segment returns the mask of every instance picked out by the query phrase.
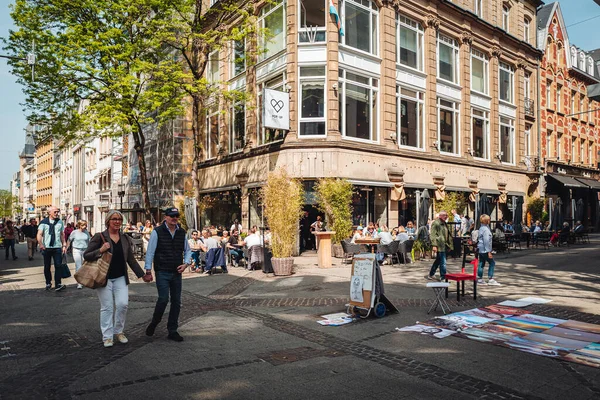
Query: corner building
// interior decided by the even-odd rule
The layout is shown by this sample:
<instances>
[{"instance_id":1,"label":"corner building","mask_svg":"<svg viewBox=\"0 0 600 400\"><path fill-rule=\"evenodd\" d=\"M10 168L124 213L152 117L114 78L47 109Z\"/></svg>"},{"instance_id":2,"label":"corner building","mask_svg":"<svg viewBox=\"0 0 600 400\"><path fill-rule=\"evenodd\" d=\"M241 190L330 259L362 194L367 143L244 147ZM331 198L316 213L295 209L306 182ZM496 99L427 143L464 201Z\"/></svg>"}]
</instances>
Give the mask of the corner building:
<instances>
[{"instance_id":1,"label":"corner building","mask_svg":"<svg viewBox=\"0 0 600 400\"><path fill-rule=\"evenodd\" d=\"M491 200L492 219L508 218L517 198L537 192L539 183L537 137L537 67L543 53L536 48L536 10L541 1L449 1L441 0L403 1L335 0L344 35L329 12L329 0L289 0L258 8L258 25L274 34L261 51L254 62L244 62L252 42L238 43L211 55L207 78L228 88L244 89L251 97L247 104L214 103L207 107L204 158L198 161L203 195L201 224L229 224L238 217L245 227L260 225L261 211L257 191L264 183L268 172L280 166L305 182L307 212L315 212L311 185L320 177L347 177L357 188L353 201L355 225L376 221L392 226L415 219L416 194L428 188L430 197L441 197L450 192L487 194ZM262 118L264 87L289 92L290 128L288 132L264 128ZM469 215L473 215L474 203L469 203Z\"/></svg>"}]
</instances>

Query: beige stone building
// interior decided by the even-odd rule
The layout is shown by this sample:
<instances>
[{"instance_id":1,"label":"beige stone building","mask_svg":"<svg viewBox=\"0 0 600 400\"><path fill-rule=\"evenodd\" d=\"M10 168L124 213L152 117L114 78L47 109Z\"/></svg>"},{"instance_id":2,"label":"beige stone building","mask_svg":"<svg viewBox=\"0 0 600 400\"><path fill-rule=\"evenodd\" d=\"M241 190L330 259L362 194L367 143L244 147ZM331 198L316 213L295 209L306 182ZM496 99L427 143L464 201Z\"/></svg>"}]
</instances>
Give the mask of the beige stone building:
<instances>
[{"instance_id":1,"label":"beige stone building","mask_svg":"<svg viewBox=\"0 0 600 400\"><path fill-rule=\"evenodd\" d=\"M416 196L427 188L431 198L451 191L489 195L494 219L508 213L515 199L537 190L538 176L537 67L543 53L536 48L536 9L542 2L518 0L395 1L345 0L333 1L340 19L343 36L329 10L329 0L288 0L257 8L258 27L270 29L271 41L258 40L267 50L252 58L251 40L235 44L212 55L206 77L217 84L246 91L251 99L245 104L216 103L207 108L204 158L198 161L204 198L202 224L229 224L238 217L245 228L260 223L260 206L256 191L265 181L268 172L280 166L305 182L307 211L314 214L312 184L320 177L344 177L355 183L354 222L357 226L373 221L393 226L415 219ZM289 131L266 128L263 119L265 88L286 92L289 99ZM469 203L469 215L473 215L473 203Z\"/></svg>"}]
</instances>

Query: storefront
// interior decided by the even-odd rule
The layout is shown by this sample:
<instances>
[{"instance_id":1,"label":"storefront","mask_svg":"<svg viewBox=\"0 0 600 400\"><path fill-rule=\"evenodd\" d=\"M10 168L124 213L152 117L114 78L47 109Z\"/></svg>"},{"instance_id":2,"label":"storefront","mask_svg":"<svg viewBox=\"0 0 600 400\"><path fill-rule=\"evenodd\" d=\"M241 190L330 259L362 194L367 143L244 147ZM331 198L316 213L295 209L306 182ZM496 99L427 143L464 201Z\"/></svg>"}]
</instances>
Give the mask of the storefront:
<instances>
[{"instance_id":1,"label":"storefront","mask_svg":"<svg viewBox=\"0 0 600 400\"><path fill-rule=\"evenodd\" d=\"M365 227L370 223L377 223L381 226L383 225L388 226L389 218L388 201L390 188L392 184L388 182L349 180L354 186L354 193L352 199L352 217L353 225Z\"/></svg>"},{"instance_id":2,"label":"storefront","mask_svg":"<svg viewBox=\"0 0 600 400\"><path fill-rule=\"evenodd\" d=\"M241 190L235 186L227 187L215 192L202 193L200 197L200 227L213 226L222 226L229 228L235 220L241 221Z\"/></svg>"}]
</instances>

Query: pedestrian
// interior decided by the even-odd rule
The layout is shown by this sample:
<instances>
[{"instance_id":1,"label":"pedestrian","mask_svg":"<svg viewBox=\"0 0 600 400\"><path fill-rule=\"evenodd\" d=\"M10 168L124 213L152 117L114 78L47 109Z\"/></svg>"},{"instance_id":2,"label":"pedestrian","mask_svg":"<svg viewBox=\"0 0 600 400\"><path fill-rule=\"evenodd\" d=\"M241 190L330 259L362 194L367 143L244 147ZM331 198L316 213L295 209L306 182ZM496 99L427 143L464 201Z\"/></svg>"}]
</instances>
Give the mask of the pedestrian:
<instances>
[{"instance_id":1,"label":"pedestrian","mask_svg":"<svg viewBox=\"0 0 600 400\"><path fill-rule=\"evenodd\" d=\"M9 260L9 249L12 250L12 259L17 260L18 258L15 253L15 243L17 235L17 231L12 221L11 220L7 220L3 229L2 228L2 232L4 236L5 256L5 260Z\"/></svg>"},{"instance_id":2,"label":"pedestrian","mask_svg":"<svg viewBox=\"0 0 600 400\"><path fill-rule=\"evenodd\" d=\"M477 283L480 285L486 285L486 283L483 279L483 270L486 262L489 264L488 269L488 280L487 285L498 286L500 285L494 278L495 261L493 257L492 247L493 239L493 235L489 227L490 221L490 215L483 214L480 218L481 225L479 229L477 239L478 261L478 279Z\"/></svg>"},{"instance_id":3,"label":"pedestrian","mask_svg":"<svg viewBox=\"0 0 600 400\"><path fill-rule=\"evenodd\" d=\"M158 294L158 298L152 319L146 330L146 335L153 336L156 328L160 322L170 298L171 305L167 322L168 339L178 342L183 341L183 337L178 333L178 320L181 307L182 279L182 274L190 264L191 258L191 251L186 236L186 232L178 225L179 211L176 207L165 210L165 222L154 230L151 235L145 261L146 276L152 277L151 271L153 263L156 276L156 283Z\"/></svg>"},{"instance_id":4,"label":"pedestrian","mask_svg":"<svg viewBox=\"0 0 600 400\"><path fill-rule=\"evenodd\" d=\"M59 217L59 208L52 206L49 209L49 216L41 221L38 227L37 241L44 260L44 273L46 284L45 289L50 291L52 278L51 267L52 260L54 262L55 272L54 281L55 279L55 291L59 291L63 290L67 287L61 283L62 279L61 275L56 272L62 263L62 256L66 251L67 248L64 235L64 224Z\"/></svg>"},{"instance_id":5,"label":"pedestrian","mask_svg":"<svg viewBox=\"0 0 600 400\"><path fill-rule=\"evenodd\" d=\"M27 242L28 256L29 261L33 260L33 254L37 246L37 228L38 230L37 222L35 218L31 218L30 223L22 228L23 233Z\"/></svg>"},{"instance_id":6,"label":"pedestrian","mask_svg":"<svg viewBox=\"0 0 600 400\"><path fill-rule=\"evenodd\" d=\"M70 235L75 229L74 224L72 223L67 223L67 224L64 230L65 240L65 242L68 242Z\"/></svg>"},{"instance_id":7,"label":"pedestrian","mask_svg":"<svg viewBox=\"0 0 600 400\"><path fill-rule=\"evenodd\" d=\"M230 226L230 230L232 233L235 229L236 230L239 232L243 231L242 230L242 224L239 223L238 219L235 219L231 227Z\"/></svg>"},{"instance_id":8,"label":"pedestrian","mask_svg":"<svg viewBox=\"0 0 600 400\"><path fill-rule=\"evenodd\" d=\"M145 254L147 251L148 244L151 234L153 230L154 229L150 220L146 220L145 225L142 231L142 239L144 251Z\"/></svg>"},{"instance_id":9,"label":"pedestrian","mask_svg":"<svg viewBox=\"0 0 600 400\"><path fill-rule=\"evenodd\" d=\"M194 229L191 234L191 239L187 240L191 251L191 258L194 264L192 268L192 272L202 272L202 267L200 258L201 246L202 243L199 238L198 231Z\"/></svg>"},{"instance_id":10,"label":"pedestrian","mask_svg":"<svg viewBox=\"0 0 600 400\"><path fill-rule=\"evenodd\" d=\"M430 238L432 246L432 251L436 254L434 263L433 263L429 273L429 274L424 277L429 280L434 280L434 276L438 267L440 270L440 280L444 280L446 273L446 252L453 250L453 240L450 231L446 222L448 215L446 211L441 211L436 219L432 222L430 232Z\"/></svg>"},{"instance_id":11,"label":"pedestrian","mask_svg":"<svg viewBox=\"0 0 600 400\"><path fill-rule=\"evenodd\" d=\"M90 235L87 229L87 221L83 220L80 220L77 225L78 229L72 232L69 237L67 247L68 249L71 245L76 268L76 272L81 268L84 258L84 253L88 247L90 240ZM83 284L78 284L77 286L78 290L83 288Z\"/></svg>"},{"instance_id":12,"label":"pedestrian","mask_svg":"<svg viewBox=\"0 0 600 400\"><path fill-rule=\"evenodd\" d=\"M113 347L114 336L119 343L126 344L128 340L123 331L125 325L128 306L128 288L129 280L127 266L132 269L138 278L144 277L145 282L151 282L151 277L146 277L143 270L135 259L134 246L129 236L122 233L121 228L123 216L119 211L109 210L105 219L106 230L97 234L90 240L89 245L84 253L84 260L89 261L95 261L102 257L102 254L108 251L112 254L105 285L96 289L100 303L100 323L103 339L104 347Z\"/></svg>"}]
</instances>

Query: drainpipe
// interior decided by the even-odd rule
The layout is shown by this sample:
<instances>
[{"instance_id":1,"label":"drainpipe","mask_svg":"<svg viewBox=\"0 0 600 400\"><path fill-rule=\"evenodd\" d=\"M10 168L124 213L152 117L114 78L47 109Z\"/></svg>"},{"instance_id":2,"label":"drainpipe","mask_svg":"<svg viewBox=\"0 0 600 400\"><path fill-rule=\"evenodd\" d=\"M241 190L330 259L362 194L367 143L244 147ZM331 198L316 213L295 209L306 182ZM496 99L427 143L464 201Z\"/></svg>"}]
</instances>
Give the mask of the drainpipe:
<instances>
[{"instance_id":1,"label":"drainpipe","mask_svg":"<svg viewBox=\"0 0 600 400\"><path fill-rule=\"evenodd\" d=\"M540 61L537 64L537 82L536 99L537 105L536 109L537 113L536 121L537 125L537 141L538 145L537 148L538 164L537 169L539 173L541 170L541 109L541 100L540 95L541 87L541 78ZM543 185L545 183L540 175L540 193L545 196Z\"/></svg>"}]
</instances>

